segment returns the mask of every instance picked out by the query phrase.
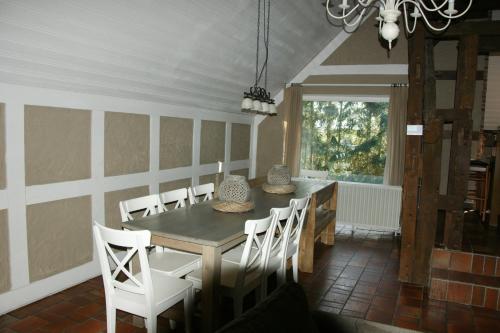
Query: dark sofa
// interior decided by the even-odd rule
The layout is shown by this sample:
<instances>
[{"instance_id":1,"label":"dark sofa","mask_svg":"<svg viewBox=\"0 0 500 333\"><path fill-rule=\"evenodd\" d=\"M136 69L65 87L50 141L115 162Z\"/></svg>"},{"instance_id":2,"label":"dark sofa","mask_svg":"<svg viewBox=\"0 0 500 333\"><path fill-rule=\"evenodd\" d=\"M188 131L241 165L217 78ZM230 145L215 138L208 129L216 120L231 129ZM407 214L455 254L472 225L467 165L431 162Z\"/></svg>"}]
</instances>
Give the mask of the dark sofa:
<instances>
[{"instance_id":1,"label":"dark sofa","mask_svg":"<svg viewBox=\"0 0 500 333\"><path fill-rule=\"evenodd\" d=\"M225 326L217 332L220 333L275 333L280 332L297 333L333 332L338 333L347 333L356 332L355 327L340 319L340 317L329 313L318 311L310 311L305 293L300 285L296 283L287 283L276 290L267 298L262 302Z\"/></svg>"}]
</instances>

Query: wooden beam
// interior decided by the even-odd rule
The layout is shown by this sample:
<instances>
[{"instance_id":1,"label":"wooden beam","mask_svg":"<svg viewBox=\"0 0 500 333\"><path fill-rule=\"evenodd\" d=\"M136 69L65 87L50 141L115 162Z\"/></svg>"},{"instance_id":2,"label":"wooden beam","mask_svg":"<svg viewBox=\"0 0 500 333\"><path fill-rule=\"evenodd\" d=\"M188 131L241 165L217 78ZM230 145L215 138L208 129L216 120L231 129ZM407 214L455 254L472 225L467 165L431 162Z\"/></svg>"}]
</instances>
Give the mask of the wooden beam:
<instances>
[{"instance_id":1,"label":"wooden beam","mask_svg":"<svg viewBox=\"0 0 500 333\"><path fill-rule=\"evenodd\" d=\"M479 39L479 53L482 54L488 54L491 52L496 52L500 51L500 35L495 35L497 36L480 36Z\"/></svg>"},{"instance_id":2,"label":"wooden beam","mask_svg":"<svg viewBox=\"0 0 500 333\"><path fill-rule=\"evenodd\" d=\"M500 21L477 21L473 22L463 21L458 23L451 25L444 34L435 37L439 39L444 38L455 38L459 39L465 35L472 35L491 36L500 35Z\"/></svg>"},{"instance_id":3,"label":"wooden beam","mask_svg":"<svg viewBox=\"0 0 500 333\"><path fill-rule=\"evenodd\" d=\"M438 80L456 80L457 74L457 72L455 71L447 71L441 70L443 71L435 71L435 79ZM484 71L477 71L476 76L476 80L483 80L484 76Z\"/></svg>"},{"instance_id":4,"label":"wooden beam","mask_svg":"<svg viewBox=\"0 0 500 333\"><path fill-rule=\"evenodd\" d=\"M463 203L460 203L460 199L457 197L450 195L440 195L438 199L438 209L447 211L458 210L462 209L463 207Z\"/></svg>"},{"instance_id":5,"label":"wooden beam","mask_svg":"<svg viewBox=\"0 0 500 333\"><path fill-rule=\"evenodd\" d=\"M450 165L448 183L448 193L456 197L458 202L462 204L466 197L467 191L468 177L470 165L470 156L472 133L472 119L471 115L474 102L477 64L477 59L479 39L477 35L468 35L460 37L457 67L457 78L455 90L455 112L466 115L465 117L455 120L453 124L453 128L450 157ZM445 229L444 241L446 246L453 249L461 249L463 233L463 209L446 212Z\"/></svg>"},{"instance_id":6,"label":"wooden beam","mask_svg":"<svg viewBox=\"0 0 500 333\"><path fill-rule=\"evenodd\" d=\"M419 205L417 219L415 243L415 267L413 276L411 282L418 284L427 286L430 274L430 261L432 250L434 246L438 214L438 207L439 189L441 174L441 157L443 122L436 116L436 81L434 67L434 54L433 56L434 42L428 38L425 42L425 55L423 101L424 129L423 138L423 155L422 178Z\"/></svg>"},{"instance_id":7,"label":"wooden beam","mask_svg":"<svg viewBox=\"0 0 500 333\"><path fill-rule=\"evenodd\" d=\"M421 150L421 136L407 136L405 146L405 157L402 212L401 236L402 234L399 278L402 281L411 281L414 270L415 244L415 233L416 229L419 185L420 180L422 159ZM413 88L409 90L407 113L407 124L422 124L423 96L423 89L424 79L423 75L425 39L425 27L419 22L414 33L408 40L409 68L409 84Z\"/></svg>"}]
</instances>

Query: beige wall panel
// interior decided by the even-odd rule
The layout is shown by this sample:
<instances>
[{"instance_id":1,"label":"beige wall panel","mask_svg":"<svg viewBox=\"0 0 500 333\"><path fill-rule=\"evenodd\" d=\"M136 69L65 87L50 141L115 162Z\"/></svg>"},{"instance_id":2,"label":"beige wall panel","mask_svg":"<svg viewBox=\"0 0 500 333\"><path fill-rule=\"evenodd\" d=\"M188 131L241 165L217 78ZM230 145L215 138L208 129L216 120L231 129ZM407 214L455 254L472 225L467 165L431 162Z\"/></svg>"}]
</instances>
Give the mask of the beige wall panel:
<instances>
[{"instance_id":1,"label":"beige wall panel","mask_svg":"<svg viewBox=\"0 0 500 333\"><path fill-rule=\"evenodd\" d=\"M303 83L310 84L383 84L404 83L408 82L408 75L311 75L304 80Z\"/></svg>"},{"instance_id":2,"label":"beige wall panel","mask_svg":"<svg viewBox=\"0 0 500 333\"><path fill-rule=\"evenodd\" d=\"M434 66L436 70L447 70L456 71L457 67L457 57L458 53L457 49L458 45L458 41L454 41L441 41L435 45L434 50Z\"/></svg>"},{"instance_id":3,"label":"beige wall panel","mask_svg":"<svg viewBox=\"0 0 500 333\"><path fill-rule=\"evenodd\" d=\"M91 196L80 197L60 200L31 205L27 206L27 229L30 281L33 282L81 265L93 259L92 223Z\"/></svg>"},{"instance_id":4,"label":"beige wall panel","mask_svg":"<svg viewBox=\"0 0 500 333\"><path fill-rule=\"evenodd\" d=\"M436 108L441 109L441 108L446 109L453 108L454 106L455 84L455 80L436 80Z\"/></svg>"},{"instance_id":5,"label":"beige wall panel","mask_svg":"<svg viewBox=\"0 0 500 333\"><path fill-rule=\"evenodd\" d=\"M207 175L204 175L199 177L199 183L200 185L210 183L216 183L216 174L211 174ZM219 179L219 182L222 182L224 179L224 173L222 173Z\"/></svg>"},{"instance_id":6,"label":"beige wall panel","mask_svg":"<svg viewBox=\"0 0 500 333\"><path fill-rule=\"evenodd\" d=\"M400 24L401 32L397 41L393 41L392 49L389 53L386 45L382 45L379 38L378 28L374 26L375 16L372 15L354 32L350 36L341 46L336 49L334 53L327 58L322 65L347 65L370 64L408 64L407 45L407 41L403 31L404 27Z\"/></svg>"},{"instance_id":7,"label":"beige wall panel","mask_svg":"<svg viewBox=\"0 0 500 333\"><path fill-rule=\"evenodd\" d=\"M386 87L354 86L335 86L331 87L325 86L304 86L303 89L303 94L308 95L352 95L363 96L380 95L384 95L389 96L390 92L390 87Z\"/></svg>"},{"instance_id":8,"label":"beige wall panel","mask_svg":"<svg viewBox=\"0 0 500 333\"><path fill-rule=\"evenodd\" d=\"M5 116L5 104L1 103L0 103L0 189L2 189L6 188L6 171L5 150L6 139Z\"/></svg>"},{"instance_id":9,"label":"beige wall panel","mask_svg":"<svg viewBox=\"0 0 500 333\"><path fill-rule=\"evenodd\" d=\"M0 294L7 291L11 288L10 274L9 247L8 225L7 210L0 210Z\"/></svg>"},{"instance_id":10,"label":"beige wall panel","mask_svg":"<svg viewBox=\"0 0 500 333\"><path fill-rule=\"evenodd\" d=\"M283 102L277 107L278 111L278 116L272 117L266 117L259 126L258 131L256 170L256 177L264 176L273 165L282 163L283 155Z\"/></svg>"},{"instance_id":11,"label":"beige wall panel","mask_svg":"<svg viewBox=\"0 0 500 333\"><path fill-rule=\"evenodd\" d=\"M146 115L128 113L110 112L105 112L105 176L111 176L136 173L149 171L150 120L150 116Z\"/></svg>"},{"instance_id":12,"label":"beige wall panel","mask_svg":"<svg viewBox=\"0 0 500 333\"><path fill-rule=\"evenodd\" d=\"M193 133L193 119L179 118L162 116L160 119L160 169L167 169L190 166L192 165Z\"/></svg>"},{"instance_id":13,"label":"beige wall panel","mask_svg":"<svg viewBox=\"0 0 500 333\"><path fill-rule=\"evenodd\" d=\"M87 110L81 110L50 107L25 105L25 171L26 186L91 178L91 112Z\"/></svg>"},{"instance_id":14,"label":"beige wall panel","mask_svg":"<svg viewBox=\"0 0 500 333\"><path fill-rule=\"evenodd\" d=\"M241 160L245 160L249 159L250 153L250 130L251 126L246 124L233 123L231 131L231 156L230 160L233 161Z\"/></svg>"},{"instance_id":15,"label":"beige wall panel","mask_svg":"<svg viewBox=\"0 0 500 333\"><path fill-rule=\"evenodd\" d=\"M178 189L183 188L187 188L191 186L191 178L185 178L187 179L182 179L161 183L160 182L159 190L160 188L160 193L164 192Z\"/></svg>"},{"instance_id":16,"label":"beige wall panel","mask_svg":"<svg viewBox=\"0 0 500 333\"><path fill-rule=\"evenodd\" d=\"M149 195L149 186L141 186L137 187L114 191L106 192L104 197L105 199L105 225L110 228L121 229L121 217L119 207L119 202L121 201L139 197Z\"/></svg>"},{"instance_id":17,"label":"beige wall panel","mask_svg":"<svg viewBox=\"0 0 500 333\"><path fill-rule=\"evenodd\" d=\"M249 169L247 168L244 169L234 170L230 172L230 174L235 175L240 175L246 177L248 180L249 174Z\"/></svg>"},{"instance_id":18,"label":"beige wall panel","mask_svg":"<svg viewBox=\"0 0 500 333\"><path fill-rule=\"evenodd\" d=\"M223 122L203 120L201 126L200 158L200 164L204 164L215 163L219 161L224 161L225 147L225 123Z\"/></svg>"}]
</instances>

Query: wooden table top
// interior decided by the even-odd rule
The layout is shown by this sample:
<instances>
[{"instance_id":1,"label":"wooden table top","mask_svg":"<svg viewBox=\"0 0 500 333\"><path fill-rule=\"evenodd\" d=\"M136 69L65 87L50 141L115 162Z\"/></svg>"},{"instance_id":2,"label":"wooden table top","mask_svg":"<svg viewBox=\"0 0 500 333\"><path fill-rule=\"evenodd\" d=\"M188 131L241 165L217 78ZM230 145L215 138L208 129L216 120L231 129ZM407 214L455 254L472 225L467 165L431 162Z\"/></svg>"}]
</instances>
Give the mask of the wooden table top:
<instances>
[{"instance_id":1,"label":"wooden table top","mask_svg":"<svg viewBox=\"0 0 500 333\"><path fill-rule=\"evenodd\" d=\"M212 208L212 200L203 202L192 206L188 205L184 208L180 208L159 214L136 219L122 224L124 228L131 230L149 230L153 235L208 246L219 247L244 235L244 223L250 219L260 219L268 216L272 207L287 207L291 198L302 198L319 190L332 182L328 181L306 180L292 181L297 187L296 192L286 195L270 194L263 191L261 187L251 188L251 199L255 204L255 209L245 213L225 213L217 211Z\"/></svg>"}]
</instances>

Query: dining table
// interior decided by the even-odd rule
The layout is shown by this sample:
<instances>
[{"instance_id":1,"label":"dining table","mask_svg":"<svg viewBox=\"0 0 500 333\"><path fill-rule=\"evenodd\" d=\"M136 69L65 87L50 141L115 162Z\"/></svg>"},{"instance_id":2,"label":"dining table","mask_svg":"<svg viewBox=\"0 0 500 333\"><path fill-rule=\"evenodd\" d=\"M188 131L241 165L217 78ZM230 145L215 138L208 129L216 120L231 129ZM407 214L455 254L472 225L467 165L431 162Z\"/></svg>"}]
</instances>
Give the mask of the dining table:
<instances>
[{"instance_id":1,"label":"dining table","mask_svg":"<svg viewBox=\"0 0 500 333\"><path fill-rule=\"evenodd\" d=\"M202 291L201 295L202 311L202 332L213 332L218 328L219 320L220 298L219 288L220 284L222 253L245 241L244 226L247 220L259 219L269 216L271 208L288 206L291 199L305 197L329 185L331 180L292 180L296 188L295 192L288 194L273 194L264 192L261 186L255 187L250 190L250 199L254 204L254 208L250 211L243 213L230 213L217 211L211 207L217 199L206 201L154 215L139 218L122 223L122 228L130 230L149 230L151 234L151 244L202 255Z\"/></svg>"}]
</instances>

